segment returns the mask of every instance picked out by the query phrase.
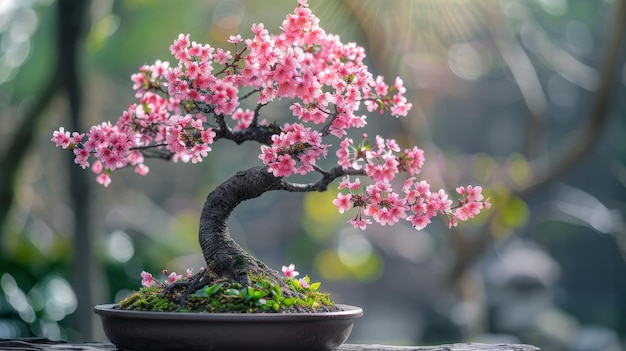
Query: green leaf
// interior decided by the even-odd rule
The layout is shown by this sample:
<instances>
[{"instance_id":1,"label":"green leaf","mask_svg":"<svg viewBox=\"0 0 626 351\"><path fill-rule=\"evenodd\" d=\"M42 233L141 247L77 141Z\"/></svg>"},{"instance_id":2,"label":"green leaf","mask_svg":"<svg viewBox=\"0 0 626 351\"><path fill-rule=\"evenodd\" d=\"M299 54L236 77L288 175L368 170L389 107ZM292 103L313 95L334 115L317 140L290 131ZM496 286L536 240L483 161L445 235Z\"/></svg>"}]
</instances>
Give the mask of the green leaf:
<instances>
[{"instance_id":1,"label":"green leaf","mask_svg":"<svg viewBox=\"0 0 626 351\"><path fill-rule=\"evenodd\" d=\"M200 289L190 296L195 297L209 297L209 295L207 292L208 286L203 287L205 288Z\"/></svg>"},{"instance_id":2,"label":"green leaf","mask_svg":"<svg viewBox=\"0 0 626 351\"><path fill-rule=\"evenodd\" d=\"M286 306L286 307L290 307L292 305L296 302L296 298L290 297L289 298L285 298L282 302L282 304Z\"/></svg>"},{"instance_id":3,"label":"green leaf","mask_svg":"<svg viewBox=\"0 0 626 351\"><path fill-rule=\"evenodd\" d=\"M320 282L316 282L312 284L311 284L309 288L312 291L317 291L319 288L321 284Z\"/></svg>"},{"instance_id":4,"label":"green leaf","mask_svg":"<svg viewBox=\"0 0 626 351\"><path fill-rule=\"evenodd\" d=\"M263 291L253 291L253 293L251 295L253 299L258 300L264 297L267 294Z\"/></svg>"},{"instance_id":5,"label":"green leaf","mask_svg":"<svg viewBox=\"0 0 626 351\"><path fill-rule=\"evenodd\" d=\"M255 283L256 286L261 289L266 289L270 288L270 282L266 280L262 280Z\"/></svg>"},{"instance_id":6,"label":"green leaf","mask_svg":"<svg viewBox=\"0 0 626 351\"><path fill-rule=\"evenodd\" d=\"M216 293L223 287L224 283L219 283L211 286L207 286L204 290L204 291L207 295L208 296L214 295Z\"/></svg>"},{"instance_id":7,"label":"green leaf","mask_svg":"<svg viewBox=\"0 0 626 351\"><path fill-rule=\"evenodd\" d=\"M271 288L272 295L276 296L278 300L282 296L282 292L281 288L277 285L273 285Z\"/></svg>"},{"instance_id":8,"label":"green leaf","mask_svg":"<svg viewBox=\"0 0 626 351\"><path fill-rule=\"evenodd\" d=\"M228 295L232 295L236 296L240 294L239 290L232 288L229 289L224 292Z\"/></svg>"}]
</instances>

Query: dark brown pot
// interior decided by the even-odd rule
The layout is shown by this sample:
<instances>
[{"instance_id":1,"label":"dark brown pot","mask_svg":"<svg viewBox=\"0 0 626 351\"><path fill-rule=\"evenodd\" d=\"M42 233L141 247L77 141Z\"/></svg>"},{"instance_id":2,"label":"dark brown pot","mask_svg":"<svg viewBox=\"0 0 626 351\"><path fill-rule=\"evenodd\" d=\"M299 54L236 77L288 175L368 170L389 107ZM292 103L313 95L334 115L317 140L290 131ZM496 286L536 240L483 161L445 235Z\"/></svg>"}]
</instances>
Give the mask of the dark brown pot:
<instances>
[{"instance_id":1,"label":"dark brown pot","mask_svg":"<svg viewBox=\"0 0 626 351\"><path fill-rule=\"evenodd\" d=\"M95 311L101 318L106 336L121 350L203 350L207 351L236 350L333 350L344 342L350 334L355 319L362 316L363 312L361 308L347 305L336 305L343 310L336 312L312 313L213 313L150 312L119 310L116 304L95 305Z\"/></svg>"}]
</instances>

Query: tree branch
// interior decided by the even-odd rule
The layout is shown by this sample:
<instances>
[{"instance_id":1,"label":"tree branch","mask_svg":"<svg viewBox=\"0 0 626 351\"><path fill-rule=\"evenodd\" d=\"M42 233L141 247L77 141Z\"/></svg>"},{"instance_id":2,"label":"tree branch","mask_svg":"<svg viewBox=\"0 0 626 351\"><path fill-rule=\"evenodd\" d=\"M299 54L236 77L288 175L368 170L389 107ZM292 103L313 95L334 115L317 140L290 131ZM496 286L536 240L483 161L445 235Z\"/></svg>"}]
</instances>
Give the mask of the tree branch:
<instances>
[{"instance_id":1,"label":"tree branch","mask_svg":"<svg viewBox=\"0 0 626 351\"><path fill-rule=\"evenodd\" d=\"M338 166L328 171L319 171L322 173L322 177L317 182L311 183L291 183L283 179L277 184L278 190L283 190L291 192L314 192L312 191L322 192L327 190L329 185L336 179L348 175L365 175L364 170L349 169L345 170Z\"/></svg>"},{"instance_id":2,"label":"tree branch","mask_svg":"<svg viewBox=\"0 0 626 351\"><path fill-rule=\"evenodd\" d=\"M532 183L516 192L520 196L526 196L541 187L557 179L578 162L592 147L599 138L608 118L609 101L611 97L612 86L617 76L616 71L618 62L626 31L626 1L621 1L616 4L613 32L609 36L606 53L602 67L602 71L599 88L596 95L597 97L588 122L581 126L567 138L553 155L546 155L542 158L531 163L537 175Z\"/></svg>"},{"instance_id":3,"label":"tree branch","mask_svg":"<svg viewBox=\"0 0 626 351\"><path fill-rule=\"evenodd\" d=\"M504 15L497 4L495 2L488 12L492 25L489 27L492 38L498 49L502 58L508 67L517 85L529 111L528 127L526 140L527 154L528 159L536 158L541 147L545 145L545 140L546 114L548 103L539 78L531 60L515 35L513 31L505 21Z\"/></svg>"},{"instance_id":4,"label":"tree branch","mask_svg":"<svg viewBox=\"0 0 626 351\"><path fill-rule=\"evenodd\" d=\"M271 138L279 129L278 127L272 125L266 126L252 126L239 131L233 131L229 128L221 128L215 131L216 135L215 140L222 139L230 140L238 144L241 144L247 141L255 141L264 145L270 145L272 141Z\"/></svg>"},{"instance_id":5,"label":"tree branch","mask_svg":"<svg viewBox=\"0 0 626 351\"><path fill-rule=\"evenodd\" d=\"M587 123L582 126L563 143L561 149L555 154L562 156L546 155L541 159L533 162L533 172L536 176L533 182L527 186L514 192L514 196L526 197L538 189L557 179L580 160L590 150L594 143L599 137L602 130L608 119L608 111L611 88L616 76L615 71L623 42L626 29L626 1L620 1L616 8L614 31L608 36L611 38L607 45L606 56L602 67L602 76L594 107L590 113L590 117ZM482 232L476 237L469 239L461 235L454 235L453 245L458 248L456 251L458 255L451 269L449 278L450 282L457 281L471 264L492 242L491 232L484 227Z\"/></svg>"}]
</instances>

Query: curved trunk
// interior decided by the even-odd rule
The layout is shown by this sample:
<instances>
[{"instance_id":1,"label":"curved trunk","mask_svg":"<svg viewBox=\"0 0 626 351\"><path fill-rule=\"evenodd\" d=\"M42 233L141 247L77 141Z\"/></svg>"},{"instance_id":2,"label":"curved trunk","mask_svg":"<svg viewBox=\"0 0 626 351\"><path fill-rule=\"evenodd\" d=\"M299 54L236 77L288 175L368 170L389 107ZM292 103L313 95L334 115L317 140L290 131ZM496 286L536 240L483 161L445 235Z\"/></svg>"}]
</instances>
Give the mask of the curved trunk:
<instances>
[{"instance_id":1,"label":"curved trunk","mask_svg":"<svg viewBox=\"0 0 626 351\"><path fill-rule=\"evenodd\" d=\"M273 274L272 270L268 269L263 263L255 259L243 250L230 236L227 223L231 213L237 205L246 200L258 197L268 191L280 189L281 179L275 177L267 171L266 165L239 172L221 184L208 195L201 213L199 231L199 240L202 251L207 264L207 273L211 275L211 279L225 278L232 281L236 281L247 286L249 282L249 274L256 273Z\"/></svg>"},{"instance_id":2,"label":"curved trunk","mask_svg":"<svg viewBox=\"0 0 626 351\"><path fill-rule=\"evenodd\" d=\"M221 184L208 195L200 216L199 241L203 254L208 266L205 275L211 280L225 278L231 281L236 281L247 287L250 274L262 274L266 276L274 276L277 282L281 280L280 274L270 269L247 253L230 237L228 229L228 220L231 213L241 202L261 196L265 192L276 190L281 190L292 192L326 191L329 184L336 179L346 175L363 175L365 171L353 169L344 170L340 167L333 168L328 171L317 170L322 174L317 182L305 184L291 183L270 174L267 166L257 166L237 173Z\"/></svg>"}]
</instances>

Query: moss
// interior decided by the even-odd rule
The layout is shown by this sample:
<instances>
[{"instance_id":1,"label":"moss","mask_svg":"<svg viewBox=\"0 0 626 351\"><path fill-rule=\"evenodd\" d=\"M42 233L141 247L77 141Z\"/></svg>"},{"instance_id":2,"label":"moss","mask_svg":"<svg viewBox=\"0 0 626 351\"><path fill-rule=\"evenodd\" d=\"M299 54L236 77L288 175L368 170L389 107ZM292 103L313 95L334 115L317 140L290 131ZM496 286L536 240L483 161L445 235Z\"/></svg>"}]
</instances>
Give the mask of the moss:
<instances>
[{"instance_id":1,"label":"moss","mask_svg":"<svg viewBox=\"0 0 626 351\"><path fill-rule=\"evenodd\" d=\"M328 294L319 292L313 289L303 289L295 279L284 278L280 283L274 283L271 277L261 274L252 274L250 278L250 286L245 287L235 282L222 281L214 282L213 287L205 286L189 296L181 302L182 290L173 288L169 293L165 293L163 287L158 286L144 287L119 303L121 308L130 310L151 311L167 311L217 313L229 312L234 313L303 312L315 312L336 310Z\"/></svg>"},{"instance_id":2,"label":"moss","mask_svg":"<svg viewBox=\"0 0 626 351\"><path fill-rule=\"evenodd\" d=\"M144 311L173 311L177 309L176 304L169 298L165 295L161 294L159 287L149 287L147 288L143 288L120 302L120 308L124 309Z\"/></svg>"},{"instance_id":3,"label":"moss","mask_svg":"<svg viewBox=\"0 0 626 351\"><path fill-rule=\"evenodd\" d=\"M246 258L242 255L239 255L234 258L234 267L237 269L242 269L246 267L247 263L247 262Z\"/></svg>"}]
</instances>

